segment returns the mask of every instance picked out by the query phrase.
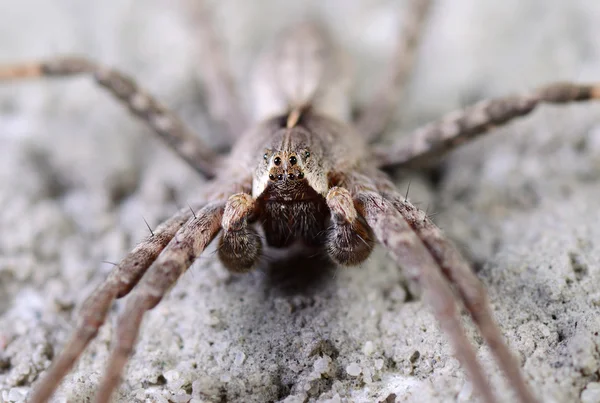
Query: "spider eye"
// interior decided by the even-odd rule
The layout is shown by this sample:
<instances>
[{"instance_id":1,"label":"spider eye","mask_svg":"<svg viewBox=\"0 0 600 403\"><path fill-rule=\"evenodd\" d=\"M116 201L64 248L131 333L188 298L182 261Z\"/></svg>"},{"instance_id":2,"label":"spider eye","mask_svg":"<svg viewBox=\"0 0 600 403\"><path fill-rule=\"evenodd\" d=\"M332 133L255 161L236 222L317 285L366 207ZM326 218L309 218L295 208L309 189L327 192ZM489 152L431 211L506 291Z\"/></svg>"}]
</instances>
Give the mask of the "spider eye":
<instances>
[{"instance_id":1,"label":"spider eye","mask_svg":"<svg viewBox=\"0 0 600 403\"><path fill-rule=\"evenodd\" d=\"M263 156L263 159L266 160L268 159L268 156L266 152Z\"/></svg>"},{"instance_id":2,"label":"spider eye","mask_svg":"<svg viewBox=\"0 0 600 403\"><path fill-rule=\"evenodd\" d=\"M310 152L308 151L306 151L304 156L306 157L304 158L309 158L310 156Z\"/></svg>"},{"instance_id":3,"label":"spider eye","mask_svg":"<svg viewBox=\"0 0 600 403\"><path fill-rule=\"evenodd\" d=\"M279 165L281 164L281 159L280 157L276 157L274 160L274 164L278 166Z\"/></svg>"},{"instance_id":4,"label":"spider eye","mask_svg":"<svg viewBox=\"0 0 600 403\"><path fill-rule=\"evenodd\" d=\"M297 158L295 156L291 156L289 160L291 165L295 165L297 162Z\"/></svg>"}]
</instances>

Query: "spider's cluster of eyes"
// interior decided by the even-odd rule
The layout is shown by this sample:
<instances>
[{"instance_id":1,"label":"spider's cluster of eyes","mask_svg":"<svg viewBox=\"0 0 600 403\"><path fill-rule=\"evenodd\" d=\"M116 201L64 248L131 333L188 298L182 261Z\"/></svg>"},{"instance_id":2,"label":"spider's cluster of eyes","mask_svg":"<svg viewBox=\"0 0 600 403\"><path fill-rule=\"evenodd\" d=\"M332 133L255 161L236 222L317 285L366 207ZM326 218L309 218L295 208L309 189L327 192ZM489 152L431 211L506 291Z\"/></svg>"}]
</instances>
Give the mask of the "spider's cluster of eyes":
<instances>
[{"instance_id":1,"label":"spider's cluster of eyes","mask_svg":"<svg viewBox=\"0 0 600 403\"><path fill-rule=\"evenodd\" d=\"M305 174L301 171L296 174L291 172L286 175L289 180L299 179L303 179ZM282 173L275 175L274 173L270 173L268 178L272 181L276 179L280 181L283 180L284 176ZM289 163L291 167L295 166L298 162L297 156L293 155L289 157ZM281 157L277 156L273 160L274 166L280 166L282 162ZM310 152L305 150L304 157L306 159L310 157ZM268 153L265 153L263 157L268 164Z\"/></svg>"}]
</instances>

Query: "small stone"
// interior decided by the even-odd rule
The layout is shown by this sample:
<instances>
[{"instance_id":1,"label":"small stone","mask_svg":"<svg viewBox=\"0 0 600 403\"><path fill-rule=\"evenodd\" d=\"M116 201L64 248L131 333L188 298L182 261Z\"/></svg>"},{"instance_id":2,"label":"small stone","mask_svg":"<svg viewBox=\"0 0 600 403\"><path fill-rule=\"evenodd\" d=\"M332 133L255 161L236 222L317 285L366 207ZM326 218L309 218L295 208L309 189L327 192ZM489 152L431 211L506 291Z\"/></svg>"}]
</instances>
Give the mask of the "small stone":
<instances>
[{"instance_id":1,"label":"small stone","mask_svg":"<svg viewBox=\"0 0 600 403\"><path fill-rule=\"evenodd\" d=\"M328 356L324 356L319 358L314 362L313 367L315 371L319 374L323 374L328 372L330 367L331 360Z\"/></svg>"},{"instance_id":2,"label":"small stone","mask_svg":"<svg viewBox=\"0 0 600 403\"><path fill-rule=\"evenodd\" d=\"M144 401L142 400L144 400L146 396L146 392L145 389L141 388L134 390L133 395L134 395L136 399Z\"/></svg>"},{"instance_id":3,"label":"small stone","mask_svg":"<svg viewBox=\"0 0 600 403\"><path fill-rule=\"evenodd\" d=\"M169 403L169 400L163 396L160 392L156 391L155 391L149 396L148 397L150 401L158 403Z\"/></svg>"},{"instance_id":4,"label":"small stone","mask_svg":"<svg viewBox=\"0 0 600 403\"><path fill-rule=\"evenodd\" d=\"M463 402L467 402L472 400L473 398L473 387L471 383L469 382L465 382L459 393L457 397L457 401Z\"/></svg>"},{"instance_id":5,"label":"small stone","mask_svg":"<svg viewBox=\"0 0 600 403\"><path fill-rule=\"evenodd\" d=\"M218 316L212 314L210 315L209 315L206 321L206 324L212 327L214 327L218 326L221 322Z\"/></svg>"},{"instance_id":6,"label":"small stone","mask_svg":"<svg viewBox=\"0 0 600 403\"><path fill-rule=\"evenodd\" d=\"M366 341L364 345L362 350L365 355L368 356L372 355L375 351L375 346L373 342L369 340L370 341Z\"/></svg>"},{"instance_id":7,"label":"small stone","mask_svg":"<svg viewBox=\"0 0 600 403\"><path fill-rule=\"evenodd\" d=\"M596 382L588 383L586 387L581 394L581 403L600 403L600 383Z\"/></svg>"},{"instance_id":8,"label":"small stone","mask_svg":"<svg viewBox=\"0 0 600 403\"><path fill-rule=\"evenodd\" d=\"M362 377L364 382L367 384L369 384L373 382L372 374L372 370L371 369L367 367L362 370L363 377Z\"/></svg>"},{"instance_id":9,"label":"small stone","mask_svg":"<svg viewBox=\"0 0 600 403\"><path fill-rule=\"evenodd\" d=\"M384 362L385 363L383 359L376 359L374 362L375 369L380 370L382 370L384 366Z\"/></svg>"},{"instance_id":10,"label":"small stone","mask_svg":"<svg viewBox=\"0 0 600 403\"><path fill-rule=\"evenodd\" d=\"M235 356L233 364L237 366L241 365L245 360L246 356L243 352L239 351L238 351Z\"/></svg>"},{"instance_id":11,"label":"small stone","mask_svg":"<svg viewBox=\"0 0 600 403\"><path fill-rule=\"evenodd\" d=\"M166 379L168 383L171 383L179 379L180 378L180 374L178 371L174 370L170 370L163 373L164 378Z\"/></svg>"},{"instance_id":12,"label":"small stone","mask_svg":"<svg viewBox=\"0 0 600 403\"><path fill-rule=\"evenodd\" d=\"M24 401L27 394L27 389L25 388L11 388L8 393L7 397L9 402L22 402Z\"/></svg>"},{"instance_id":13,"label":"small stone","mask_svg":"<svg viewBox=\"0 0 600 403\"><path fill-rule=\"evenodd\" d=\"M290 396L286 397L283 401L283 403L302 403L306 401L306 399L305 395L301 395L299 396Z\"/></svg>"},{"instance_id":14,"label":"small stone","mask_svg":"<svg viewBox=\"0 0 600 403\"><path fill-rule=\"evenodd\" d=\"M341 396L337 393L330 399L324 400L323 403L342 403Z\"/></svg>"},{"instance_id":15,"label":"small stone","mask_svg":"<svg viewBox=\"0 0 600 403\"><path fill-rule=\"evenodd\" d=\"M187 394L183 393L179 393L175 394L172 394L171 398L169 400L174 403L187 403L191 400L191 396Z\"/></svg>"},{"instance_id":16,"label":"small stone","mask_svg":"<svg viewBox=\"0 0 600 403\"><path fill-rule=\"evenodd\" d=\"M360 366L356 363L351 363L346 367L346 371L350 376L357 377L361 374L362 370Z\"/></svg>"}]
</instances>

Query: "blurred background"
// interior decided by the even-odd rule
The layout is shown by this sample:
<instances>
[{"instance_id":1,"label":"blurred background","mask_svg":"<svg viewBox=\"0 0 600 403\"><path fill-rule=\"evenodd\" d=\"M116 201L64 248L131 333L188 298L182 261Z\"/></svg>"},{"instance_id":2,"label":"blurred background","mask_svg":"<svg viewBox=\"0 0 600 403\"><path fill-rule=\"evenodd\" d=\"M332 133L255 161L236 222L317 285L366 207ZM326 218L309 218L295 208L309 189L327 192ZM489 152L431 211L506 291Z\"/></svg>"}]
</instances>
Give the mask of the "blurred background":
<instances>
[{"instance_id":1,"label":"blurred background","mask_svg":"<svg viewBox=\"0 0 600 403\"><path fill-rule=\"evenodd\" d=\"M271 289L260 273L242 277L229 276L208 252L148 319L127 380L120 391L119 401L216 401L220 395L231 401L377 401L395 393L398 401L471 401L470 387L431 315L381 251L361 268L341 272L306 295L287 295ZM0 83L0 401L21 401L68 334L76 307L113 267L103 261L117 261L147 233L143 217L153 226L196 197L205 182L87 78ZM600 401L598 319L600 260L598 200L600 196L600 109L597 104L542 108L533 115L451 155L433 175L418 174L397 179L401 190L411 181L411 198L436 215L435 220L474 262L489 290L496 313L511 346L524 363L526 375L545 401ZM413 75L388 137L402 135L417 126L479 99L522 91L556 80L600 81L600 3L592 0L539 0L487 2L472 0L437 0L434 4ZM133 75L141 85L175 110L211 144L222 145L205 116L205 97L198 77L202 71L193 24L183 0L107 0L99 2L24 0L0 0L0 64L41 59L61 54L81 54ZM246 106L252 104L246 92L252 58L279 30L300 19L317 18L327 25L355 64L357 106L369 98L389 61L407 2L390 0L261 1L207 1ZM101 374L111 334L109 323L58 395L71 402L90 397ZM478 350L496 385L502 385L485 347ZM334 353L310 354L320 342L334 344ZM510 391L503 388L502 397L510 401Z\"/></svg>"}]
</instances>

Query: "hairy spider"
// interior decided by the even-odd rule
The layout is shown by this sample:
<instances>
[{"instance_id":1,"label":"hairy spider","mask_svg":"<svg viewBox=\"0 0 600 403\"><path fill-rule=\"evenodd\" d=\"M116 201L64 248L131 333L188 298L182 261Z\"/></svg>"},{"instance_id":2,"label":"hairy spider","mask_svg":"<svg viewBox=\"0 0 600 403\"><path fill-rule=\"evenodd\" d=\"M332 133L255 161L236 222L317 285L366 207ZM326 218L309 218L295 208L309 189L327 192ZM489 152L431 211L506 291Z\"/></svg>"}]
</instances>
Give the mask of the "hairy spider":
<instances>
[{"instance_id":1,"label":"hairy spider","mask_svg":"<svg viewBox=\"0 0 600 403\"><path fill-rule=\"evenodd\" d=\"M519 96L483 101L424 127L390 147L372 145L387 125L408 73L430 1L415 0L389 72L373 100L353 122L342 55L319 26L307 23L290 28L259 58L254 79L255 113L250 121L237 102L233 86L210 29L203 30L204 45L213 49L213 57L206 61L213 72L207 82L214 104L227 105L226 112L217 118L223 121L236 144L226 158L210 149L170 111L137 86L132 79L85 59L71 57L0 68L0 79L88 74L142 119L184 159L212 182L207 186L204 199L193 208L182 210L159 226L112 271L108 279L84 302L77 330L38 385L31 402L46 401L103 324L112 301L133 291L120 317L105 377L96 399L106 403L120 381L123 369L132 351L144 313L153 308L213 239L219 236L218 256L230 271L247 272L259 265L264 254L275 248L306 254L322 252L339 265L356 265L367 259L376 243L381 243L408 276L418 282L479 394L489 403L496 400L461 324L457 306L464 305L522 402L535 401L494 320L482 287L468 264L430 219L397 191L383 169L415 166L436 158L457 146L515 118L529 114L539 103L566 103L600 98L600 87L563 83L551 85Z\"/></svg>"}]
</instances>

